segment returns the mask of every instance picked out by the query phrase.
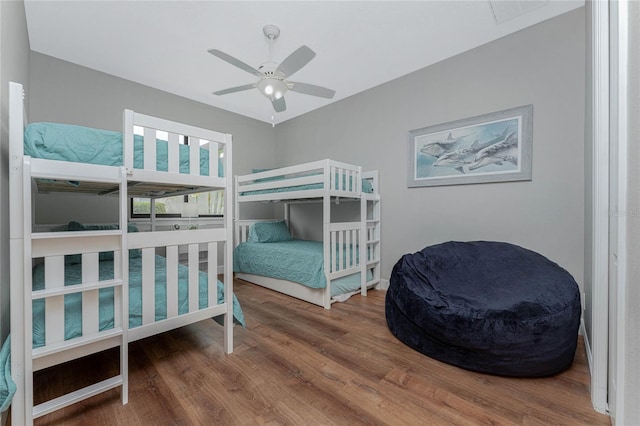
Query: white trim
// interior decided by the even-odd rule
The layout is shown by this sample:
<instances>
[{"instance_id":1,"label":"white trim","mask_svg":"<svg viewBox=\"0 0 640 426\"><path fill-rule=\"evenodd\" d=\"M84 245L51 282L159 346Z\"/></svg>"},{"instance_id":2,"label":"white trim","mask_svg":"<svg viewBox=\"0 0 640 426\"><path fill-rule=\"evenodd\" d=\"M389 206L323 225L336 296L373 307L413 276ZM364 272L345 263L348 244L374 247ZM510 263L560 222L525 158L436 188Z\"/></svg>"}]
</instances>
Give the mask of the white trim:
<instances>
[{"instance_id":1,"label":"white trim","mask_svg":"<svg viewBox=\"0 0 640 426\"><path fill-rule=\"evenodd\" d=\"M586 331L585 322L584 324L584 319L581 319L579 331L579 335L582 335L585 347L585 351L586 353L588 366L590 371L593 369L593 365L592 352L590 343L588 335Z\"/></svg>"},{"instance_id":2,"label":"white trim","mask_svg":"<svg viewBox=\"0 0 640 426\"><path fill-rule=\"evenodd\" d=\"M387 279L380 279L380 280L376 286L374 288L377 290L385 291L388 290L389 286L389 280Z\"/></svg>"},{"instance_id":3,"label":"white trim","mask_svg":"<svg viewBox=\"0 0 640 426\"><path fill-rule=\"evenodd\" d=\"M590 349L591 367L591 398L595 410L606 414L608 375L608 284L608 237L609 217L607 213L609 206L609 33L608 2L592 1L592 62L591 66L593 71L592 90L593 101L592 106L593 163L592 186L592 231L593 241L591 274L592 278L592 309L591 314L592 336Z\"/></svg>"},{"instance_id":4,"label":"white trim","mask_svg":"<svg viewBox=\"0 0 640 426\"><path fill-rule=\"evenodd\" d=\"M611 297L616 297L616 346L615 350L616 374L615 404L613 408L615 415L615 424L623 425L628 423L625 414L626 348L626 336L627 256L627 225L628 173L627 169L628 147L628 50L628 1L619 1L614 9L616 14L610 18L616 21L617 35L616 51L612 55L613 69L617 77L616 97L617 103L616 114L613 125L617 127L617 152L618 156L615 160L617 164L617 197L618 201L617 252L617 294L612 294Z\"/></svg>"}]
</instances>

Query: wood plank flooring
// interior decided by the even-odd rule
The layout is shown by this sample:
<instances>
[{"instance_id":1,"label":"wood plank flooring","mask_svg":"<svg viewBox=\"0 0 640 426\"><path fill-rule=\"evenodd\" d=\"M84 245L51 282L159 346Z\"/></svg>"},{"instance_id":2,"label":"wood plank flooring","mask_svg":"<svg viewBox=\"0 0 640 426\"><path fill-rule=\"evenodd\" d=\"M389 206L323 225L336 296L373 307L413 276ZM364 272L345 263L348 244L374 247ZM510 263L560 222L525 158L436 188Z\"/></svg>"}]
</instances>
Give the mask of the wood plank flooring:
<instances>
[{"instance_id":1,"label":"wood plank flooring","mask_svg":"<svg viewBox=\"0 0 640 426\"><path fill-rule=\"evenodd\" d=\"M400 343L387 329L384 313L384 292L372 291L368 297L354 296L346 302L334 304L331 311L237 280L234 287L247 319L247 330L235 326L235 353L225 356L222 347L222 327L209 320L130 344L130 392L128 405L120 405L119 390L112 390L36 420L36 425L251 425L255 424L390 425L609 425L609 417L594 412L589 397L589 375L583 342L581 338L573 366L561 375L542 379L518 379L497 377L470 372L430 359ZM36 373L34 380L36 402L92 383L117 372L117 351L109 351Z\"/></svg>"}]
</instances>

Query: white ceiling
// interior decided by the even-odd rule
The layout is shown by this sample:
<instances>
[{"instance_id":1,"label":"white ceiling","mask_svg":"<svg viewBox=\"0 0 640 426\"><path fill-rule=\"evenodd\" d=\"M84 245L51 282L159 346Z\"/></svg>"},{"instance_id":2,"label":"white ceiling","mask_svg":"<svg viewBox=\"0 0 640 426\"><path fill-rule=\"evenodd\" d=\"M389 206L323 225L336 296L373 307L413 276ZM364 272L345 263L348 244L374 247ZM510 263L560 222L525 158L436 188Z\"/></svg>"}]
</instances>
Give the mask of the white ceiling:
<instances>
[{"instance_id":1,"label":"white ceiling","mask_svg":"<svg viewBox=\"0 0 640 426\"><path fill-rule=\"evenodd\" d=\"M455 1L187 1L44 1L26 0L25 6L30 43L32 50L207 104L270 123L279 123L368 89L583 5L584 1L497 0L492 3L487 0ZM290 92L286 93L287 111L274 113L269 100L253 90L220 96L212 95L213 91L256 82L257 78L208 53L207 49L218 49L256 68L269 59L269 45L261 30L267 24L274 24L281 28L280 36L273 45L273 62L279 63L301 45L307 45L318 55L291 79L326 87L336 90L335 98L331 100Z\"/></svg>"}]
</instances>

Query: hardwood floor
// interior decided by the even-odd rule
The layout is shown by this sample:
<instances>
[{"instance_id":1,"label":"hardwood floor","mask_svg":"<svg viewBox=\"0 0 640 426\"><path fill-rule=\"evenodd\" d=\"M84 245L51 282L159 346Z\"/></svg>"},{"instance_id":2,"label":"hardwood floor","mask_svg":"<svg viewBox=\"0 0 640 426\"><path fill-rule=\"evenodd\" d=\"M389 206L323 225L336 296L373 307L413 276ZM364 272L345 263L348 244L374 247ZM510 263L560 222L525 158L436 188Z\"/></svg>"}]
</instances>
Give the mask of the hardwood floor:
<instances>
[{"instance_id":1,"label":"hardwood floor","mask_svg":"<svg viewBox=\"0 0 640 426\"><path fill-rule=\"evenodd\" d=\"M384 313L384 292L372 291L368 297L355 296L346 302L334 304L330 311L236 280L235 289L247 319L247 330L235 326L235 353L226 356L222 349L222 327L209 320L130 344L130 392L128 405L121 405L118 390L113 390L38 419L36 425L155 425L312 424L472 425L476 424L519 425L609 425L609 418L594 411L589 398L589 376L583 342L581 338L573 366L561 375L542 379L518 379L497 377L470 372L430 359L400 343L387 329ZM34 378L36 401L87 385L117 371L116 350L96 355L37 373Z\"/></svg>"}]
</instances>

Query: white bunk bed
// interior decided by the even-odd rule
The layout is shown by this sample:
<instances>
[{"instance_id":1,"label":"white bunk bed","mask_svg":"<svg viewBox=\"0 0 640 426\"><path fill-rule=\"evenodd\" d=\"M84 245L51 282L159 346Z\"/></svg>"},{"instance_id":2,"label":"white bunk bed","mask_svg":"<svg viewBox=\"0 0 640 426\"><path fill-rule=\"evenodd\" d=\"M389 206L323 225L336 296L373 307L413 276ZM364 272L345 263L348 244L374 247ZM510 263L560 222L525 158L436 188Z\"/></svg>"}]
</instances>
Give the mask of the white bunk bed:
<instances>
[{"instance_id":1,"label":"white bunk bed","mask_svg":"<svg viewBox=\"0 0 640 426\"><path fill-rule=\"evenodd\" d=\"M380 283L380 197L377 171L363 173L361 167L327 159L235 177L235 254L237 262L234 267L237 278L286 294L329 309L336 300L344 300L356 292L366 295L367 290ZM245 259L249 259L249 254L240 250L249 247L251 230L256 223L274 221L274 219L240 219L246 202L279 202L284 204L284 222L290 226L290 208L293 203L318 203L322 211L322 246L321 271L325 287L311 287L283 278L276 273L250 273L239 265L244 252ZM359 209L358 220L347 222L332 222L332 205L352 201ZM338 280L344 280L349 278L359 279L359 288L344 290L341 282L339 291L347 293L337 294L332 288L338 289ZM270 243L263 243L265 251L275 247Z\"/></svg>"},{"instance_id":2,"label":"white bunk bed","mask_svg":"<svg viewBox=\"0 0 640 426\"><path fill-rule=\"evenodd\" d=\"M232 162L231 135L214 132L125 110L123 116L123 164L119 166L84 164L24 156L24 94L21 84L10 83L10 162L11 350L12 378L18 387L12 403L12 421L14 425L32 424L33 419L110 389L120 387L122 404L128 403L127 343L205 319L222 316L224 323L224 346L226 354L233 351L232 202L231 166ZM128 233L128 197L149 197L194 193L221 188L225 193L224 225L220 228L177 231L155 231L155 215L151 215L151 232ZM72 190L103 194L115 194L119 199L119 229L72 232L34 232L32 204L33 195L40 187L47 191ZM41 369L113 347L120 347L120 371L116 376L33 407L33 372ZM131 329L129 319L129 267L129 253L134 248L141 256L141 325ZM166 253L166 314L158 321L155 309L157 286L154 281L157 249ZM65 296L81 293L81 336L70 338L65 335ZM102 289L112 289L113 321L111 328L100 330L99 306ZM44 299L44 341L34 347L33 312L34 300ZM65 285L65 255L81 256L81 284ZM156 130L168 133L167 171L156 170ZM134 125L144 127L144 163L142 168L134 168ZM185 174L178 163L178 135L189 136L189 171ZM113 278L105 280L99 278L98 266L103 252L113 252ZM223 152L223 167L219 170L218 155L209 155L208 175L202 175L200 168L201 144L207 141L209 153ZM32 291L32 269L44 262L44 290ZM217 254L219 246L224 253L223 302L219 303L218 263ZM208 276L198 273L200 250L208 252ZM179 263L178 247L188 247L188 264ZM186 269L188 277L179 297L178 274ZM83 182L80 186L68 184L75 181Z\"/></svg>"}]
</instances>

